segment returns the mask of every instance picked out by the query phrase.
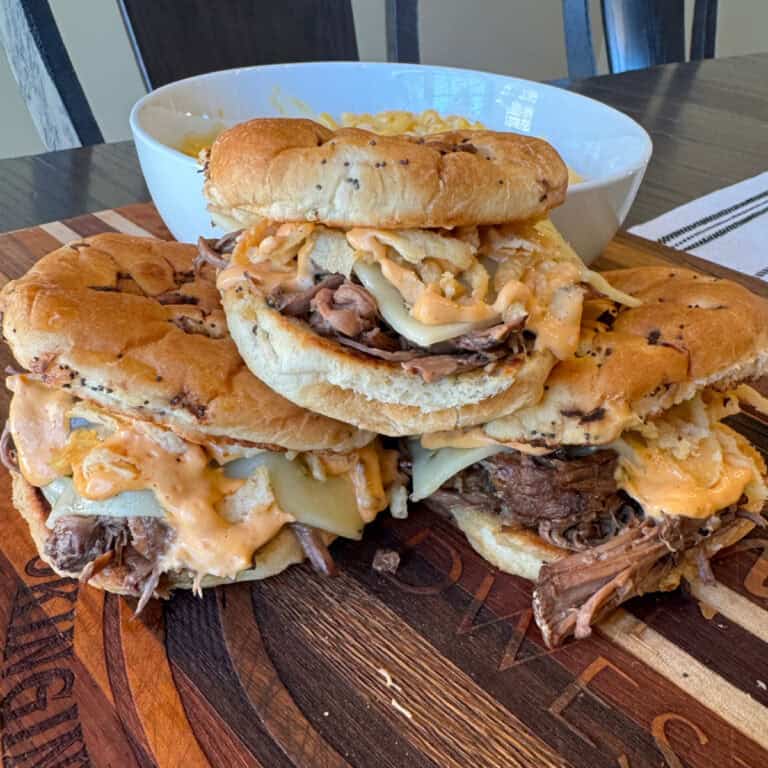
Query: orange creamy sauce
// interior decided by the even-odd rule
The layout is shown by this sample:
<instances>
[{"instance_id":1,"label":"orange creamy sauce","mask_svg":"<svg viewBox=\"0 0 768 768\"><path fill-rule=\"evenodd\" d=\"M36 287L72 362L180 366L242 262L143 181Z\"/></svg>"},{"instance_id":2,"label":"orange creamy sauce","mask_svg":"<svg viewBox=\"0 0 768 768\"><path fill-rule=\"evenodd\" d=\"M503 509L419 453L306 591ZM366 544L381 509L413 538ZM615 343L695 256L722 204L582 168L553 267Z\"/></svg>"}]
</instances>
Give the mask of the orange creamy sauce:
<instances>
[{"instance_id":1,"label":"orange creamy sauce","mask_svg":"<svg viewBox=\"0 0 768 768\"><path fill-rule=\"evenodd\" d=\"M248 481L226 477L222 468L211 466L210 457L203 447L187 442L152 424L108 415L117 427L108 435L103 428L69 430L69 417L75 399L25 376L10 377L9 386L14 392L11 408L11 429L23 476L33 485L44 486L58 477L71 474L76 491L84 498L102 500L127 491L152 489L175 536L161 563L162 570L189 569L197 573L231 578L251 566L255 552L295 518L283 511L272 493L267 469L261 466ZM349 454L318 453L317 457L329 476L348 474L353 485L361 519L368 522L389 503L384 485L393 482L396 472L396 453L382 450L377 442ZM248 483L257 483L259 492L249 494L245 507L237 502L237 493Z\"/></svg>"},{"instance_id":2,"label":"orange creamy sauce","mask_svg":"<svg viewBox=\"0 0 768 768\"><path fill-rule=\"evenodd\" d=\"M496 273L493 279L482 262L477 233L416 230L391 231L359 228L345 232L305 223L276 225L263 220L241 235L228 267L218 274L218 289L227 290L246 283L265 295L280 286L293 291L311 284L310 262L316 238L332 233L345 235L344 248L357 260L378 265L385 279L398 291L412 318L423 326L466 324L467 330L511 319L526 318L526 327L537 334L536 348L548 350L561 360L569 356L577 347L583 297L579 287L584 267L548 221L506 227L502 233L497 232L489 254Z\"/></svg>"}]
</instances>

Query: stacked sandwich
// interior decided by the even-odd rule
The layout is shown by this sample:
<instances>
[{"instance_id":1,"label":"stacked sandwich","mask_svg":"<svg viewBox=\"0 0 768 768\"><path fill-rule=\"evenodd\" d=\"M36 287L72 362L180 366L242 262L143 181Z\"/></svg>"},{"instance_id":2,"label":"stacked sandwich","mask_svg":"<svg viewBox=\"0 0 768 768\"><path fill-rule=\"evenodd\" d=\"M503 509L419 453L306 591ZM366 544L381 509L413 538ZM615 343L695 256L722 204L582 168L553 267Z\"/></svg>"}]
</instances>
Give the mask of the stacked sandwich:
<instances>
[{"instance_id":1,"label":"stacked sandwich","mask_svg":"<svg viewBox=\"0 0 768 768\"><path fill-rule=\"evenodd\" d=\"M153 594L165 595L176 586L199 588L224 580L265 578L308 556L316 568L328 572L334 567L326 546L335 537L361 538L363 526L389 505L402 508L405 492L398 484L397 453L384 450L374 434L304 410L271 391L245 367L228 335L212 268L195 263L197 252L193 246L111 234L92 237L48 254L22 278L7 285L2 293L3 334L26 373L12 374L6 382L13 393L0 453L12 474L15 505L27 521L40 554L58 573L79 577L111 591L140 597L139 610Z\"/></svg>"},{"instance_id":2,"label":"stacked sandwich","mask_svg":"<svg viewBox=\"0 0 768 768\"><path fill-rule=\"evenodd\" d=\"M192 247L106 235L57 251L3 290L4 334L27 373L11 377L14 400L3 452L13 467L16 501L45 557L58 569L146 599L178 585L204 586L213 579L264 577L308 554L319 570L333 570L326 544L335 536L360 537L363 525L388 505L395 516L406 515L405 492L450 516L484 557L502 569L536 580L533 608L549 645L589 633L592 623L634 594L674 588L682 578L709 578L708 558L762 523L766 468L760 455L723 421L745 398L759 405L759 396L743 384L768 369L768 306L741 286L678 269L648 268L597 274L585 268L546 216L565 196L568 170L553 148L538 139L485 131L458 131L425 137L383 137L356 128L333 131L306 120L254 120L223 133L204 157L208 208L233 235Z\"/></svg>"}]
</instances>

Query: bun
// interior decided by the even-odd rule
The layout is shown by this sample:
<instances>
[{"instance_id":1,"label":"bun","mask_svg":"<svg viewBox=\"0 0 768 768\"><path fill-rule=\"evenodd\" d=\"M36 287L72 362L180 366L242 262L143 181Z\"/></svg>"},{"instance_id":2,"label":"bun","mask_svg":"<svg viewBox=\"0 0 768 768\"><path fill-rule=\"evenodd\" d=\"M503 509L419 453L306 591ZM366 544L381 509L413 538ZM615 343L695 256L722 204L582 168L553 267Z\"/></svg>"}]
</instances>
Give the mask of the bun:
<instances>
[{"instance_id":1,"label":"bun","mask_svg":"<svg viewBox=\"0 0 768 768\"><path fill-rule=\"evenodd\" d=\"M118 234L103 234L59 249L40 260L25 276L6 285L0 294L4 334L18 362L50 384L68 388L73 394L131 416L165 424L193 441L212 437L293 450L347 450L367 444L373 437L348 425L301 409L269 389L246 368L228 334L213 271L206 267L198 276L194 272L195 246Z\"/></svg>"},{"instance_id":2,"label":"bun","mask_svg":"<svg viewBox=\"0 0 768 768\"><path fill-rule=\"evenodd\" d=\"M454 522L466 536L471 546L483 559L505 572L535 581L543 564L570 555L570 551L549 544L532 531L503 526L497 515L468 508L452 507L451 512ZM754 528L754 522L745 519L714 534L704 544L706 551L712 553L741 539ZM669 571L664 580L664 591L674 589L682 576L690 571L697 573L696 566L682 556L676 566Z\"/></svg>"},{"instance_id":3,"label":"bun","mask_svg":"<svg viewBox=\"0 0 768 768\"><path fill-rule=\"evenodd\" d=\"M737 283L671 267L643 267L605 272L604 276L616 288L640 298L644 304L635 308L619 307L605 298L593 298L584 303L580 351L577 356L556 365L548 380L546 393L541 403L485 425L485 432L497 440L544 443L553 447L562 444L603 444L613 441L624 430L687 399L708 385L723 389L741 381L755 379L768 372L768 303Z\"/></svg>"},{"instance_id":4,"label":"bun","mask_svg":"<svg viewBox=\"0 0 768 768\"><path fill-rule=\"evenodd\" d=\"M277 221L313 221L339 227L423 228L502 223L544 216L546 212L564 201L567 185L567 168L555 149L543 140L512 133L460 130L420 138L409 136L382 136L356 128L333 131L306 119L255 119L226 130L215 140L207 159L205 193L213 212L248 225L260 216Z\"/></svg>"},{"instance_id":5,"label":"bun","mask_svg":"<svg viewBox=\"0 0 768 768\"><path fill-rule=\"evenodd\" d=\"M11 471L13 504L28 525L30 533L41 559L59 575L64 577L77 578L81 574L57 568L45 554L45 543L50 532L45 523L49 513L49 505L38 489L28 483L20 473ZM303 551L295 536L288 528L283 528L275 537L255 553L254 565L245 580L261 580L277 574L292 565L302 562L305 558ZM122 565L110 564L89 579L88 584L109 592L130 596L139 596L134 592L125 588L126 567ZM164 586L168 591L178 588L191 589L194 581L187 574L172 572L164 575ZM231 583L227 580L207 576L202 582L203 588L220 583Z\"/></svg>"},{"instance_id":6,"label":"bun","mask_svg":"<svg viewBox=\"0 0 768 768\"><path fill-rule=\"evenodd\" d=\"M404 436L479 424L538 401L545 380L556 359L548 352L533 352L522 362L516 359L502 363L491 373L478 369L426 384L419 376L407 373L400 364L376 359L341 346L333 340L319 336L307 326L270 308L262 294L228 288L221 293L230 331L244 361L266 384L296 403L320 413L355 424L364 429L391 436Z\"/></svg>"}]
</instances>

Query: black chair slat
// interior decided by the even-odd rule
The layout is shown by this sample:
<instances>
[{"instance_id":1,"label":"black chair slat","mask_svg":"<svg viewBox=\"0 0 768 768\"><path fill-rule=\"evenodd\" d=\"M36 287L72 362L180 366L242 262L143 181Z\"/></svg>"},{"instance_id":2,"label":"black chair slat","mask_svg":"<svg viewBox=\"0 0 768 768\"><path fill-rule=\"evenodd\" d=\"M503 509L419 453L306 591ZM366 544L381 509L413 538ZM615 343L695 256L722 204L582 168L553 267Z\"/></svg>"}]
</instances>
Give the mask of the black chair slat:
<instances>
[{"instance_id":1,"label":"black chair slat","mask_svg":"<svg viewBox=\"0 0 768 768\"><path fill-rule=\"evenodd\" d=\"M49 150L69 148L80 145L90 145L103 142L103 137L75 71L47 0L0 0L2 42L8 54L9 63L29 108L33 120L44 143Z\"/></svg>"},{"instance_id":2,"label":"black chair slat","mask_svg":"<svg viewBox=\"0 0 768 768\"><path fill-rule=\"evenodd\" d=\"M718 0L695 0L694 13L690 52L690 60L697 60L715 57L715 47L718 7Z\"/></svg>"},{"instance_id":3,"label":"black chair slat","mask_svg":"<svg viewBox=\"0 0 768 768\"><path fill-rule=\"evenodd\" d=\"M578 79L590 77L596 75L596 69L591 29L589 9L589 0L562 0L563 19L568 71L570 79Z\"/></svg>"},{"instance_id":4,"label":"black chair slat","mask_svg":"<svg viewBox=\"0 0 768 768\"><path fill-rule=\"evenodd\" d=\"M357 60L358 54L351 0L217 0L118 0L147 88L155 88L172 81L212 71L250 65L320 60Z\"/></svg>"},{"instance_id":5,"label":"black chair slat","mask_svg":"<svg viewBox=\"0 0 768 768\"><path fill-rule=\"evenodd\" d=\"M386 0L386 21L387 55L388 61L397 62L418 63L420 59L418 18L418 0Z\"/></svg>"}]
</instances>

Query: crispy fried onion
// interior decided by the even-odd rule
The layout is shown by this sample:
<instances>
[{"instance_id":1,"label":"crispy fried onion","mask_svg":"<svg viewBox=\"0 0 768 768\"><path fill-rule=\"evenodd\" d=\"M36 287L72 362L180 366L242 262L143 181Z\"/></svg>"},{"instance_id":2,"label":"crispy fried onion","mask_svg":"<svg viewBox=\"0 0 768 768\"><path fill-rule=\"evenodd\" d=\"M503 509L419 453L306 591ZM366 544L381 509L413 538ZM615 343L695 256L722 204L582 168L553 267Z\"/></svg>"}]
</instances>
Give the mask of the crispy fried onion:
<instances>
[{"instance_id":1,"label":"crispy fried onion","mask_svg":"<svg viewBox=\"0 0 768 768\"><path fill-rule=\"evenodd\" d=\"M311 564L316 571L327 576L335 576L338 572L334 561L325 543L319 530L301 523L292 523L291 527Z\"/></svg>"},{"instance_id":2,"label":"crispy fried onion","mask_svg":"<svg viewBox=\"0 0 768 768\"><path fill-rule=\"evenodd\" d=\"M241 229L229 233L218 239L209 239L199 236L197 245L198 249L198 254L193 263L195 274L199 274L204 264L208 264L218 269L224 269L228 264L228 260L225 256L232 253L236 244L237 238L242 234L243 230Z\"/></svg>"},{"instance_id":3,"label":"crispy fried onion","mask_svg":"<svg viewBox=\"0 0 768 768\"><path fill-rule=\"evenodd\" d=\"M10 471L19 471L18 461L16 452L8 421L6 421L0 439L0 460L5 467Z\"/></svg>"}]
</instances>

